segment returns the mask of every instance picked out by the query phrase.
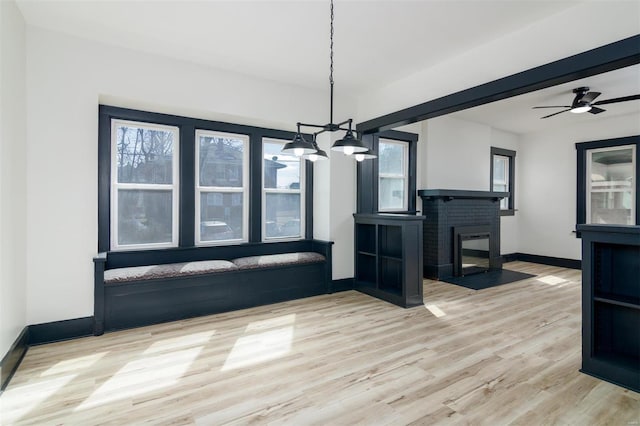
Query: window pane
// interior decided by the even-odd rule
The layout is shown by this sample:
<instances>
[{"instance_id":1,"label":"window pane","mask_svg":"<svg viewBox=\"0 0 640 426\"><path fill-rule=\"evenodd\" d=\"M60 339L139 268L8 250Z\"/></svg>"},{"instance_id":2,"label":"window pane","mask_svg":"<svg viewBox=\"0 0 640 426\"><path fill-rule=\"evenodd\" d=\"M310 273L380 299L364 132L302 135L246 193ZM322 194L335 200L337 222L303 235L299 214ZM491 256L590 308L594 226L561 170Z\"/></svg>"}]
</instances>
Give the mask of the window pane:
<instances>
[{"instance_id":1,"label":"window pane","mask_svg":"<svg viewBox=\"0 0 640 426\"><path fill-rule=\"evenodd\" d=\"M633 178L634 174L633 153L633 148L622 148L591 153L590 175L590 223L613 224L635 224L632 215L634 200Z\"/></svg>"},{"instance_id":2,"label":"window pane","mask_svg":"<svg viewBox=\"0 0 640 426\"><path fill-rule=\"evenodd\" d=\"M301 216L300 212L301 198L300 194L282 193L265 193L266 209L266 218L265 228L266 238L283 237L297 237L301 236L300 221Z\"/></svg>"},{"instance_id":3,"label":"window pane","mask_svg":"<svg viewBox=\"0 0 640 426\"><path fill-rule=\"evenodd\" d=\"M508 192L509 162L509 157L494 155L493 160L493 181L494 191L504 192Z\"/></svg>"},{"instance_id":4,"label":"window pane","mask_svg":"<svg viewBox=\"0 0 640 426\"><path fill-rule=\"evenodd\" d=\"M263 142L263 148L264 162L263 166L264 174L264 188L271 189L300 189L300 167L301 161L299 157L282 153L283 143L275 143Z\"/></svg>"},{"instance_id":5,"label":"window pane","mask_svg":"<svg viewBox=\"0 0 640 426\"><path fill-rule=\"evenodd\" d=\"M404 144L398 143L387 143L380 140L379 145L379 174L389 174L404 175Z\"/></svg>"},{"instance_id":6,"label":"window pane","mask_svg":"<svg viewBox=\"0 0 640 426\"><path fill-rule=\"evenodd\" d=\"M379 210L399 210L404 209L404 194L405 180L401 178L383 178L385 177L379 179Z\"/></svg>"},{"instance_id":7,"label":"window pane","mask_svg":"<svg viewBox=\"0 0 640 426\"><path fill-rule=\"evenodd\" d=\"M598 224L619 224L632 225L633 221L630 204L631 204L632 196L631 190L626 192L592 192L591 197L591 223Z\"/></svg>"},{"instance_id":8,"label":"window pane","mask_svg":"<svg viewBox=\"0 0 640 426\"><path fill-rule=\"evenodd\" d=\"M172 242L172 192L164 190L120 190L118 192L118 245L136 244L167 243Z\"/></svg>"},{"instance_id":9,"label":"window pane","mask_svg":"<svg viewBox=\"0 0 640 426\"><path fill-rule=\"evenodd\" d=\"M508 210L509 208L509 198L511 197L506 197L500 200L500 209L503 210ZM506 192L506 188L505 190L498 190L494 189L494 191Z\"/></svg>"},{"instance_id":10,"label":"window pane","mask_svg":"<svg viewBox=\"0 0 640 426\"><path fill-rule=\"evenodd\" d=\"M117 157L117 178L119 183L135 183L172 184L174 139L174 133L168 130L143 128L132 125L118 125L116 129Z\"/></svg>"},{"instance_id":11,"label":"window pane","mask_svg":"<svg viewBox=\"0 0 640 426\"><path fill-rule=\"evenodd\" d=\"M243 139L230 137L208 135L199 137L199 185L204 186L231 187L243 187L243 162L245 145Z\"/></svg>"},{"instance_id":12,"label":"window pane","mask_svg":"<svg viewBox=\"0 0 640 426\"><path fill-rule=\"evenodd\" d=\"M238 239L242 239L243 235L243 194L239 192L235 193L209 192L205 193L201 193L200 204L200 241L214 241Z\"/></svg>"}]
</instances>

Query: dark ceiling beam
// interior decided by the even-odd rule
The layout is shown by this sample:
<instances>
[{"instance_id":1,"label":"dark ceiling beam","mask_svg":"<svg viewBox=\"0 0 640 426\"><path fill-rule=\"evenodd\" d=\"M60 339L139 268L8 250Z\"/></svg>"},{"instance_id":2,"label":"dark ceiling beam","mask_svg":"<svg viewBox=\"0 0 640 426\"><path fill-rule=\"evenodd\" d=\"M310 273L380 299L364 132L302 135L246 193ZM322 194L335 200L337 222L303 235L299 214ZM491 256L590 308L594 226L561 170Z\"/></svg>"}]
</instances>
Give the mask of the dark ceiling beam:
<instances>
[{"instance_id":1,"label":"dark ceiling beam","mask_svg":"<svg viewBox=\"0 0 640 426\"><path fill-rule=\"evenodd\" d=\"M640 63L640 34L631 37L515 74L458 92L376 118L357 124L357 131L365 133L374 133L477 106L576 80L622 68Z\"/></svg>"}]
</instances>

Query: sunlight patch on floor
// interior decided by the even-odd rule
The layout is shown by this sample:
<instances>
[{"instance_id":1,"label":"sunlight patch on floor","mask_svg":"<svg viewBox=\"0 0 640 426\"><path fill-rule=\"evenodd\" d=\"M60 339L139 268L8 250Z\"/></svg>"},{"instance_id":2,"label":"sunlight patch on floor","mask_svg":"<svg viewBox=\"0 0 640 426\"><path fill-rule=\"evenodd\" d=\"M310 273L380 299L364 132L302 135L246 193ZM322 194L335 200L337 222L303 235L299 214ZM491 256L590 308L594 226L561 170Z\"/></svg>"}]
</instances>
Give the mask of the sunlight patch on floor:
<instances>
[{"instance_id":1,"label":"sunlight patch on floor","mask_svg":"<svg viewBox=\"0 0 640 426\"><path fill-rule=\"evenodd\" d=\"M93 365L107 354L109 352L102 352L84 356L65 360L58 362L41 374L41 377L50 376L88 368Z\"/></svg>"},{"instance_id":2,"label":"sunlight patch on floor","mask_svg":"<svg viewBox=\"0 0 640 426\"><path fill-rule=\"evenodd\" d=\"M160 340L150 345L144 352L145 355L171 350L175 350L187 347L198 346L203 346L207 344L215 333L215 329L210 331L199 332L171 338Z\"/></svg>"},{"instance_id":3,"label":"sunlight patch on floor","mask_svg":"<svg viewBox=\"0 0 640 426\"><path fill-rule=\"evenodd\" d=\"M425 305L425 308L431 312L434 316L438 318L442 317L446 315L437 305L433 304L428 304L430 305Z\"/></svg>"},{"instance_id":4,"label":"sunlight patch on floor","mask_svg":"<svg viewBox=\"0 0 640 426\"><path fill-rule=\"evenodd\" d=\"M295 314L291 314L253 322L247 325L244 333L262 331L241 337L236 341L223 366L220 371L226 371L258 364L284 356L291 351L294 332Z\"/></svg>"},{"instance_id":5,"label":"sunlight patch on floor","mask_svg":"<svg viewBox=\"0 0 640 426\"><path fill-rule=\"evenodd\" d=\"M551 275L535 278L539 281L546 284L551 285L555 285L562 284L568 282L565 279Z\"/></svg>"},{"instance_id":6,"label":"sunlight patch on floor","mask_svg":"<svg viewBox=\"0 0 640 426\"><path fill-rule=\"evenodd\" d=\"M114 401L132 397L163 388L167 388L176 384L203 349L202 346L185 350L172 352L152 357L145 357L129 362L92 393L89 397L73 410L79 411L107 404Z\"/></svg>"},{"instance_id":7,"label":"sunlight patch on floor","mask_svg":"<svg viewBox=\"0 0 640 426\"><path fill-rule=\"evenodd\" d=\"M35 382L20 386L12 386L9 392L5 393L0 400L2 405L0 407L0 424L12 424L27 414L58 392L76 377L76 374L70 374L65 376L43 380L39 380ZM18 403L12 401L12 395L19 396L19 407L14 407ZM6 411L12 414L11 418L5 417Z\"/></svg>"}]
</instances>

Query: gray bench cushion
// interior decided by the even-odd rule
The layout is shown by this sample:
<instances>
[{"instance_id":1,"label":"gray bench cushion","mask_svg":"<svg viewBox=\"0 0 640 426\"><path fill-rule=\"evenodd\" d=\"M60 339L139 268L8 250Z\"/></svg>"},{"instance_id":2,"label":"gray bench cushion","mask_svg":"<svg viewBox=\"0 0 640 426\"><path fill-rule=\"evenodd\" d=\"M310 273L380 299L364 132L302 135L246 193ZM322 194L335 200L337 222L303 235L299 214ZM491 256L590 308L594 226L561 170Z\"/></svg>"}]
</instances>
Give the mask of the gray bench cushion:
<instances>
[{"instance_id":1,"label":"gray bench cushion","mask_svg":"<svg viewBox=\"0 0 640 426\"><path fill-rule=\"evenodd\" d=\"M156 265L134 267L120 268L105 271L104 276L104 284L123 282L148 280L181 276L185 276L207 274L238 270L238 267L229 261L221 260L208 260L206 261L199 261L180 263Z\"/></svg>"},{"instance_id":2,"label":"gray bench cushion","mask_svg":"<svg viewBox=\"0 0 640 426\"><path fill-rule=\"evenodd\" d=\"M231 261L240 269L254 269L267 267L293 265L294 264L303 264L323 262L326 260L325 256L315 252L298 252L294 253L276 254L271 255L253 256L234 259Z\"/></svg>"}]
</instances>

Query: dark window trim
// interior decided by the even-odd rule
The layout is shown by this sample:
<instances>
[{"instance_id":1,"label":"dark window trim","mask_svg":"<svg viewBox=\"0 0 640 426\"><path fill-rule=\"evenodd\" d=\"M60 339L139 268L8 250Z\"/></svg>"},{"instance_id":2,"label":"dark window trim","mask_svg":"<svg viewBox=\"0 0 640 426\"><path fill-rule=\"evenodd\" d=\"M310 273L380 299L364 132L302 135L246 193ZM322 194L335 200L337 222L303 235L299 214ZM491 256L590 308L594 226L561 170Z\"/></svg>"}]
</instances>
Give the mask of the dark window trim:
<instances>
[{"instance_id":1,"label":"dark window trim","mask_svg":"<svg viewBox=\"0 0 640 426\"><path fill-rule=\"evenodd\" d=\"M587 151L592 149L607 148L628 145L635 145L636 149L636 174L635 178L636 186L636 197L635 216L636 225L640 225L640 190L637 183L640 178L640 135L633 136L576 143L577 163L577 172L576 181L577 185L576 194L576 226L582 224L586 224L586 187ZM581 238L580 232L576 230L576 237Z\"/></svg>"},{"instance_id":2,"label":"dark window trim","mask_svg":"<svg viewBox=\"0 0 640 426\"><path fill-rule=\"evenodd\" d=\"M511 216L515 215L515 163L516 151L495 147L490 147L490 186L489 190L493 192L493 184L494 170L493 166L494 162L493 159L494 155L509 157L509 183L508 188L509 196L507 209L500 209L500 216Z\"/></svg>"},{"instance_id":3,"label":"dark window trim","mask_svg":"<svg viewBox=\"0 0 640 426\"><path fill-rule=\"evenodd\" d=\"M634 36L521 72L420 104L357 124L358 132L373 133L443 115L530 92L640 63L640 34Z\"/></svg>"},{"instance_id":4,"label":"dark window trim","mask_svg":"<svg viewBox=\"0 0 640 426\"><path fill-rule=\"evenodd\" d=\"M262 205L262 138L266 137L278 139L289 140L294 137L294 132L200 119L160 113L144 111L99 104L98 165L98 252L110 251L110 224L111 146L111 119L119 119L175 126L180 129L179 202L179 247L194 247L195 236L195 129L244 134L249 136L249 243L262 243L261 235ZM305 239L313 239L313 162L307 161L305 165Z\"/></svg>"},{"instance_id":5,"label":"dark window trim","mask_svg":"<svg viewBox=\"0 0 640 426\"><path fill-rule=\"evenodd\" d=\"M419 135L413 133L391 130L381 132L367 135L363 135L363 142L372 150L377 153L380 138L389 139L396 141L405 142L408 144L408 155L409 159L408 170L408 185L407 189L408 197L408 211L402 211L384 212L392 214L414 214L416 210L417 178L417 144ZM378 158L369 160L365 160L357 164L357 213L378 213Z\"/></svg>"}]
</instances>

